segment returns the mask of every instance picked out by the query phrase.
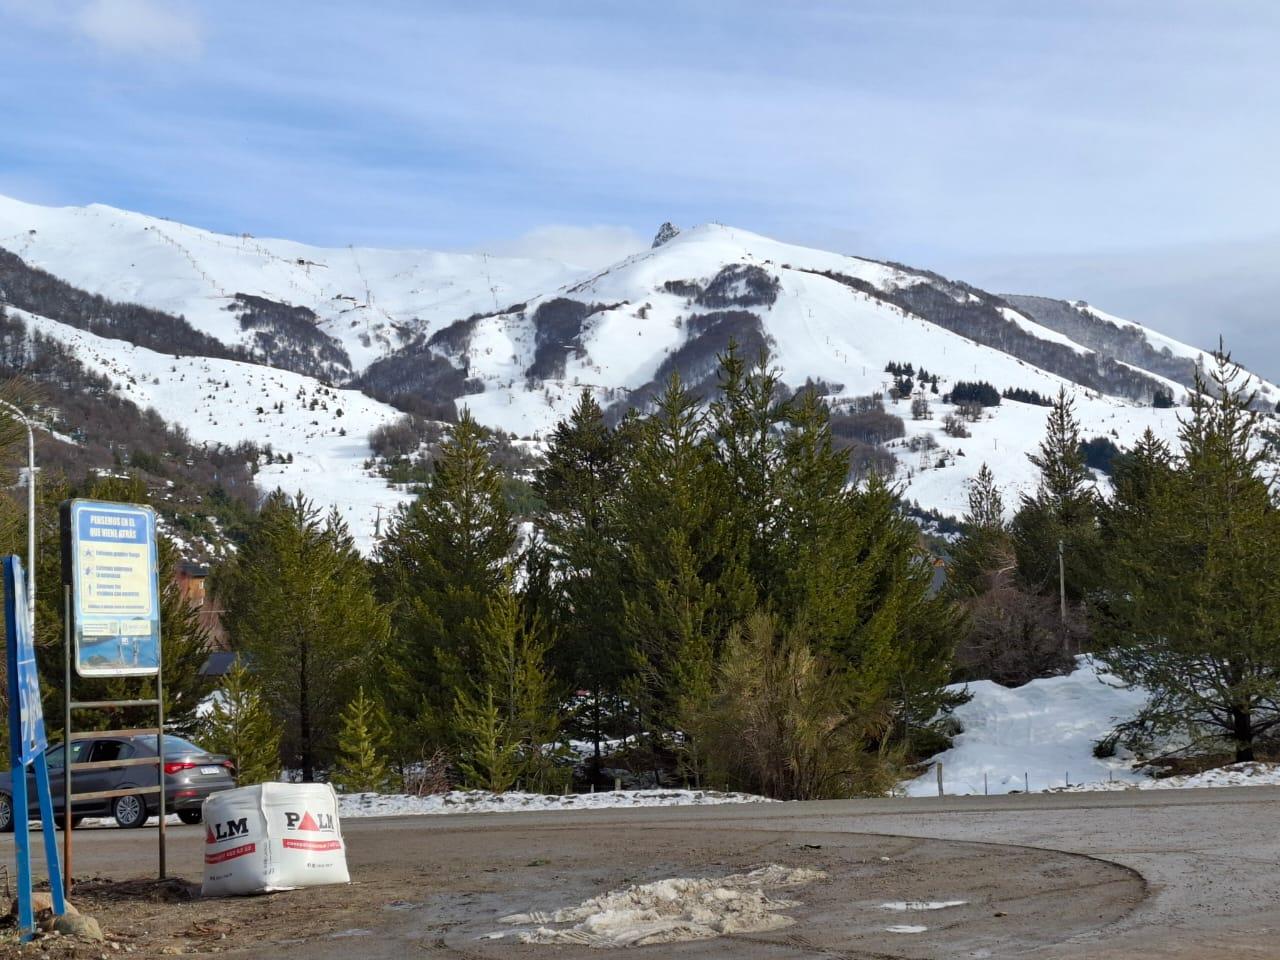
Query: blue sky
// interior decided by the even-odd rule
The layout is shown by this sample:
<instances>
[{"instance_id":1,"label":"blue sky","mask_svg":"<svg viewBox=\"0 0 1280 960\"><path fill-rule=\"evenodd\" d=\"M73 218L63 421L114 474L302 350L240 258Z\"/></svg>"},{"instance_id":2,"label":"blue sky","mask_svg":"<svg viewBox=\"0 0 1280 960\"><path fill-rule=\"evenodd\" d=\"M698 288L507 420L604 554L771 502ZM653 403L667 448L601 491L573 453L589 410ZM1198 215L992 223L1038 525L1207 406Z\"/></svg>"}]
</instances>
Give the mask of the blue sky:
<instances>
[{"instance_id":1,"label":"blue sky","mask_svg":"<svg viewBox=\"0 0 1280 960\"><path fill-rule=\"evenodd\" d=\"M998 289L1080 297L1204 344L1223 331L1249 365L1280 377L1280 337L1272 330L1280 239L1280 195L1275 170L1280 149L1280 6L1267 0L1055 2L607 2L442 3L143 0L0 0L0 192L45 204L107 203L218 229L332 244L408 245L605 260L647 241L660 222L722 221L788 240L930 267Z\"/></svg>"}]
</instances>

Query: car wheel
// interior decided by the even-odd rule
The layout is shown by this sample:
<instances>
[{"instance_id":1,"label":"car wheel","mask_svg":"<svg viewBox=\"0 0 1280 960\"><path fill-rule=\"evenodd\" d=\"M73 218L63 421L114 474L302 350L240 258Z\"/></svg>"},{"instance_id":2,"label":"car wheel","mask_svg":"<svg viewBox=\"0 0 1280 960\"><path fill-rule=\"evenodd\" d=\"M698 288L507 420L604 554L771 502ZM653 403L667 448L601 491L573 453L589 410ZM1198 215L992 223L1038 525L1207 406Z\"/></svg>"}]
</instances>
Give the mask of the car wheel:
<instances>
[{"instance_id":1,"label":"car wheel","mask_svg":"<svg viewBox=\"0 0 1280 960\"><path fill-rule=\"evenodd\" d=\"M116 798L112 806L112 813L118 825L123 828L138 828L143 826L149 818L144 797L139 795L129 795Z\"/></svg>"},{"instance_id":2,"label":"car wheel","mask_svg":"<svg viewBox=\"0 0 1280 960\"><path fill-rule=\"evenodd\" d=\"M12 800L9 795L0 793L0 832L7 833L14 831L14 824Z\"/></svg>"},{"instance_id":3,"label":"car wheel","mask_svg":"<svg viewBox=\"0 0 1280 960\"><path fill-rule=\"evenodd\" d=\"M189 825L195 825L202 822L202 811L200 809L186 810L176 811L182 823Z\"/></svg>"}]
</instances>

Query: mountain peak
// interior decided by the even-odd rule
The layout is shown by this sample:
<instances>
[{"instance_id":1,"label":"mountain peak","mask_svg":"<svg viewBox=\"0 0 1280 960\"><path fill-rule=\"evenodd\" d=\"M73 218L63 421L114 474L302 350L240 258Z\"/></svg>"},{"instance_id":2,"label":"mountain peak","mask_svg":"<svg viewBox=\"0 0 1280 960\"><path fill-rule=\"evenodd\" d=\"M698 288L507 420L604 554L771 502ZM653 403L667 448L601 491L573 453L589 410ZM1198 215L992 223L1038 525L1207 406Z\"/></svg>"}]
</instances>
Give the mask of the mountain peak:
<instances>
[{"instance_id":1,"label":"mountain peak","mask_svg":"<svg viewBox=\"0 0 1280 960\"><path fill-rule=\"evenodd\" d=\"M680 228L667 221L661 225L651 245L651 248L658 248L677 236L680 232Z\"/></svg>"}]
</instances>

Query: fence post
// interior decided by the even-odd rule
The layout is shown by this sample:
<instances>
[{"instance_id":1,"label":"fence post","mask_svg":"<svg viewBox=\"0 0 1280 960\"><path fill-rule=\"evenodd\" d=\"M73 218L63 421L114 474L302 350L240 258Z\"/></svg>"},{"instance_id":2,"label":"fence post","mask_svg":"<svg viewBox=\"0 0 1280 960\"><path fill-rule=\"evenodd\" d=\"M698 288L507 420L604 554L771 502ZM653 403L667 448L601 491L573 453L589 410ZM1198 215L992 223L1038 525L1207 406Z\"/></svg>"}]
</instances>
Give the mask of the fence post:
<instances>
[{"instance_id":1,"label":"fence post","mask_svg":"<svg viewBox=\"0 0 1280 960\"><path fill-rule=\"evenodd\" d=\"M936 771L938 795L940 797L944 796L943 777L943 765L940 761L936 763Z\"/></svg>"},{"instance_id":2,"label":"fence post","mask_svg":"<svg viewBox=\"0 0 1280 960\"><path fill-rule=\"evenodd\" d=\"M1025 793L1029 794L1029 774L1024 771L1024 783Z\"/></svg>"},{"instance_id":3,"label":"fence post","mask_svg":"<svg viewBox=\"0 0 1280 960\"><path fill-rule=\"evenodd\" d=\"M988 775L984 770L984 796L989 795L988 784Z\"/></svg>"},{"instance_id":4,"label":"fence post","mask_svg":"<svg viewBox=\"0 0 1280 960\"><path fill-rule=\"evenodd\" d=\"M621 777L615 777L614 782L614 792L621 792Z\"/></svg>"}]
</instances>

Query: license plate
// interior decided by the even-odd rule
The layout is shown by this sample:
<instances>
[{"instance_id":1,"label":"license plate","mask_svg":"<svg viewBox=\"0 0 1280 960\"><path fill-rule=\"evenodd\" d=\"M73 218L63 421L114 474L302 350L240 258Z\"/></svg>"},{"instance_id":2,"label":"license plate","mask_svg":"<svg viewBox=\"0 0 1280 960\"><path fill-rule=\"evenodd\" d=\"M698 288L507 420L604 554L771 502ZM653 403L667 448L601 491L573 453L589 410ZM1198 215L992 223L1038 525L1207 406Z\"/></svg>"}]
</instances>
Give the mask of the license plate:
<instances>
[{"instance_id":1,"label":"license plate","mask_svg":"<svg viewBox=\"0 0 1280 960\"><path fill-rule=\"evenodd\" d=\"M217 775L223 773L223 768L215 765L207 765L200 768L202 775Z\"/></svg>"}]
</instances>

